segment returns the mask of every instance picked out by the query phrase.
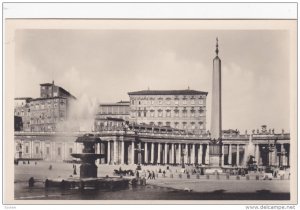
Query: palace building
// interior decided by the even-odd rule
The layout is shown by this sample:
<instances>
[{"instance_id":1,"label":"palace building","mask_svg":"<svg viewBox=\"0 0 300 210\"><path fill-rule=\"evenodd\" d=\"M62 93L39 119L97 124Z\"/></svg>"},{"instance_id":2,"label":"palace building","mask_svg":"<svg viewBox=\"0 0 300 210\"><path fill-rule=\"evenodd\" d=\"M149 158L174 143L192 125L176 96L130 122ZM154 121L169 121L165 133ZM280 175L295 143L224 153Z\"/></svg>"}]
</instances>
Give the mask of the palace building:
<instances>
[{"instance_id":1,"label":"palace building","mask_svg":"<svg viewBox=\"0 0 300 210\"><path fill-rule=\"evenodd\" d=\"M133 92L129 92L128 94L130 98L130 121L139 124L143 123L151 125L171 127L177 129L181 129L189 131L193 133L206 133L206 102L207 92L192 90L186 89L188 90L146 90Z\"/></svg>"}]
</instances>

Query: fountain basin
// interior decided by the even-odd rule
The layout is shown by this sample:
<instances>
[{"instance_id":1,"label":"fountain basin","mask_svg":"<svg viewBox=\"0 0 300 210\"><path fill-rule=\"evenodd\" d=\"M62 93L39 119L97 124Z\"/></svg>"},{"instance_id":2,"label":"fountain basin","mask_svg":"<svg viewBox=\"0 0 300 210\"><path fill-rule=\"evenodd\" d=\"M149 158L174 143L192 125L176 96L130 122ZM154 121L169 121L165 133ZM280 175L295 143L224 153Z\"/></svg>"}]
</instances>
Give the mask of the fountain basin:
<instances>
[{"instance_id":1,"label":"fountain basin","mask_svg":"<svg viewBox=\"0 0 300 210\"><path fill-rule=\"evenodd\" d=\"M45 182L45 188L51 188L72 189L78 189L82 190L87 189L96 189L94 190L103 189L115 189L126 188L130 185L132 184L133 185L137 183L137 182L136 178L132 177L125 178L117 177L109 177L87 178L70 178L72 177L64 179L60 178L54 179L46 179Z\"/></svg>"}]
</instances>

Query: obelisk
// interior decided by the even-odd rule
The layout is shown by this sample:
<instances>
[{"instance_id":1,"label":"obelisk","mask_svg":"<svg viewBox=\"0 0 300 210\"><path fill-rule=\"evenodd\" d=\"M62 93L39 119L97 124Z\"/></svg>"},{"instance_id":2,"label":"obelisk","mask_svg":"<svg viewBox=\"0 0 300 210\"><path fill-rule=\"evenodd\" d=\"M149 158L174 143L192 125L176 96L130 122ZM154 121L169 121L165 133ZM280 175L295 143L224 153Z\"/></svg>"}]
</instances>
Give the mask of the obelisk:
<instances>
[{"instance_id":1,"label":"obelisk","mask_svg":"<svg viewBox=\"0 0 300 210\"><path fill-rule=\"evenodd\" d=\"M221 164L222 148L222 139L221 141L222 133L222 122L221 101L221 61L218 55L219 51L218 47L218 37L216 40L216 56L213 60L213 66L212 87L212 96L211 123L211 136L210 153L209 151L210 157L210 166L215 167L219 167L223 164Z\"/></svg>"},{"instance_id":2,"label":"obelisk","mask_svg":"<svg viewBox=\"0 0 300 210\"><path fill-rule=\"evenodd\" d=\"M216 51L216 56L213 60L213 67L212 88L212 99L211 128L211 138L213 139L217 139L221 137L222 123L221 102L221 61L219 57L218 56L219 51L218 46L218 37L216 40L216 48L215 53Z\"/></svg>"}]
</instances>

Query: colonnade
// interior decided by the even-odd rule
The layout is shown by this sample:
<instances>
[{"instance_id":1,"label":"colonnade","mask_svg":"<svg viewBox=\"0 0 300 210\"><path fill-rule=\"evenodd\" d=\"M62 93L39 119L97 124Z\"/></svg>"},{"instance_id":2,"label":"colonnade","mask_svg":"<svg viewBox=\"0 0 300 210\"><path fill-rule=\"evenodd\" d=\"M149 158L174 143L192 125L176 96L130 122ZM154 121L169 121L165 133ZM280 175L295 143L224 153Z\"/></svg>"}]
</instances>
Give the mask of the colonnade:
<instances>
[{"instance_id":1,"label":"colonnade","mask_svg":"<svg viewBox=\"0 0 300 210\"><path fill-rule=\"evenodd\" d=\"M209 143L171 143L149 142L137 142L133 141L129 142L119 141L109 141L102 144L105 149L102 148L102 154L106 153L106 159L100 163L113 164L138 164L139 160L139 152L140 154L140 164L168 164L172 165L189 164L209 165L209 159L210 155L209 150ZM223 144L221 147L221 160L222 166L246 166L248 156L246 144ZM97 153L100 153L100 146L98 146Z\"/></svg>"},{"instance_id":2,"label":"colonnade","mask_svg":"<svg viewBox=\"0 0 300 210\"><path fill-rule=\"evenodd\" d=\"M141 164L167 164L174 165L189 164L210 165L210 148L209 141L203 140L204 141L178 140L173 142L155 139L150 139L138 141L134 140L113 138L115 139L102 139L102 142L95 146L95 152L99 154L104 154L105 158L101 159L98 163L105 164L137 164L139 161L139 152L141 156L140 160ZM255 139L252 141L246 141L224 140L221 149L221 162L222 166L236 166L245 167L250 156L253 155L255 160L259 166L265 166L269 165L278 166L290 166L290 146L289 142L281 141L273 141L271 145L268 140L261 140ZM39 158L48 161L56 161L73 160L72 153L82 153L82 144L74 142L72 137L67 141L52 141L51 139L41 140L34 138L26 138L24 139L16 139L15 144L15 158L26 158L30 159Z\"/></svg>"}]
</instances>

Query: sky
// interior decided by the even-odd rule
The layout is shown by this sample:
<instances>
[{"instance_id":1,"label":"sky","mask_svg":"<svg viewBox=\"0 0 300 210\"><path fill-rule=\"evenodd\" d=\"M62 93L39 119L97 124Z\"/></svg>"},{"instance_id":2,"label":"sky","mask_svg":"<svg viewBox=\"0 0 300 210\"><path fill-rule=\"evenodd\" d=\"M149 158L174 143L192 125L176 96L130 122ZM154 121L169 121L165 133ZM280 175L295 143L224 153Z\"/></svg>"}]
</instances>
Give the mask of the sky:
<instances>
[{"instance_id":1,"label":"sky","mask_svg":"<svg viewBox=\"0 0 300 210\"><path fill-rule=\"evenodd\" d=\"M97 104L103 102L116 102L122 100L129 100L128 92L148 89L153 90L192 89L208 92L207 103L207 128L210 129L212 74L212 62L215 55L216 36L219 40L219 56L222 61L222 123L223 129L239 129L242 133L246 130L259 129L263 124L278 132L282 129L290 130L289 120L290 116L289 79L289 61L290 43L288 31L282 30L97 30L29 29L18 29L15 35L15 97L39 97L39 84L54 80L56 85L61 86L78 98L85 98L87 106L82 109L89 109L90 104Z\"/></svg>"}]
</instances>

